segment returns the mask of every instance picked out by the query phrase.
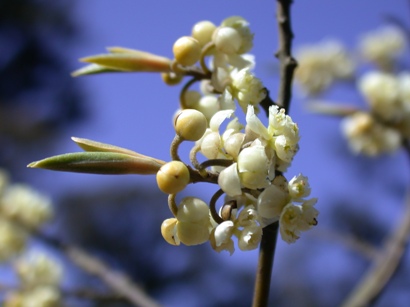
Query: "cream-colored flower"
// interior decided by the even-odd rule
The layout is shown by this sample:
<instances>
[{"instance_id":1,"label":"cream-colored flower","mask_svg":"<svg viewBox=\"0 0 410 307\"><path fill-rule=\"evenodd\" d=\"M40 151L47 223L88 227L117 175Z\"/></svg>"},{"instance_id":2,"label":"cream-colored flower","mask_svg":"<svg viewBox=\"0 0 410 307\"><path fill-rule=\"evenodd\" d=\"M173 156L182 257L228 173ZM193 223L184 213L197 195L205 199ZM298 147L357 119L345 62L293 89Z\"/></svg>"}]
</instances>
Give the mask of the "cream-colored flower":
<instances>
[{"instance_id":1,"label":"cream-colored flower","mask_svg":"<svg viewBox=\"0 0 410 307\"><path fill-rule=\"evenodd\" d=\"M249 226L244 227L244 229L242 230L238 239L238 247L243 251L251 250L256 249L259 245L262 238L262 227L255 223Z\"/></svg>"},{"instance_id":2,"label":"cream-colored flower","mask_svg":"<svg viewBox=\"0 0 410 307\"><path fill-rule=\"evenodd\" d=\"M230 221L225 221L220 224L211 232L210 241L211 245L214 250L218 252L226 250L232 255L234 251L234 243L232 237L235 231L235 225L233 221L229 220Z\"/></svg>"},{"instance_id":3,"label":"cream-colored flower","mask_svg":"<svg viewBox=\"0 0 410 307\"><path fill-rule=\"evenodd\" d=\"M266 96L266 91L261 81L250 72L249 68L245 68L240 70L236 73L232 75L232 82L233 96L237 99L239 104L245 113L248 105L252 105L257 109L259 104Z\"/></svg>"},{"instance_id":4,"label":"cream-colored flower","mask_svg":"<svg viewBox=\"0 0 410 307\"><path fill-rule=\"evenodd\" d=\"M266 142L267 146L275 150L277 157L281 160L289 164L298 150L299 133L299 129L296 123L294 123L290 116L285 114L285 109L280 109L276 106L271 106L269 109L269 125L267 129L256 115L252 106L248 106L247 115L246 114L247 127L260 138Z\"/></svg>"},{"instance_id":5,"label":"cream-colored flower","mask_svg":"<svg viewBox=\"0 0 410 307\"><path fill-rule=\"evenodd\" d=\"M376 63L380 68L390 70L392 67L393 62L404 50L406 39L404 33L396 27L390 26L385 26L375 30L364 35L361 39L359 47L362 55L366 60Z\"/></svg>"},{"instance_id":6,"label":"cream-colored flower","mask_svg":"<svg viewBox=\"0 0 410 307\"><path fill-rule=\"evenodd\" d=\"M311 189L308 180L309 179L301 174L298 175L293 177L289 182L288 187L289 193L292 199L295 200L300 201L301 199L306 197L310 195Z\"/></svg>"},{"instance_id":7,"label":"cream-colored flower","mask_svg":"<svg viewBox=\"0 0 410 307\"><path fill-rule=\"evenodd\" d=\"M325 40L315 45L303 46L296 53L296 57L298 61L298 66L295 72L295 79L301 86L304 92L310 95L315 95L320 93L327 89L335 80L347 79L352 77L355 69L355 64L351 57L340 42L333 40Z\"/></svg>"},{"instance_id":8,"label":"cream-colored flower","mask_svg":"<svg viewBox=\"0 0 410 307\"><path fill-rule=\"evenodd\" d=\"M316 203L317 199L313 198L313 199L305 201L300 205L291 202L286 205L283 209L280 218L279 222L280 228L280 233L283 240L288 243L294 243L300 237L300 233L309 229L313 226L317 225L317 221L316 218L319 212L313 207Z\"/></svg>"},{"instance_id":9,"label":"cream-colored flower","mask_svg":"<svg viewBox=\"0 0 410 307\"><path fill-rule=\"evenodd\" d=\"M252 143L252 145L245 148L239 153L237 161L237 166L241 183L245 187L252 189L258 189L267 187L269 183L268 179L271 162L267 156L265 152L265 148L258 139Z\"/></svg>"},{"instance_id":10,"label":"cream-colored flower","mask_svg":"<svg viewBox=\"0 0 410 307\"><path fill-rule=\"evenodd\" d=\"M30 228L36 228L40 226L51 218L52 214L51 200L49 198L26 185L20 184L13 184L6 189L0 201L0 212L6 217L19 222Z\"/></svg>"},{"instance_id":11,"label":"cream-colored flower","mask_svg":"<svg viewBox=\"0 0 410 307\"><path fill-rule=\"evenodd\" d=\"M25 248L27 237L27 233L20 228L14 225L10 222L6 220L1 218L0 221L0 261L6 261L19 253Z\"/></svg>"},{"instance_id":12,"label":"cream-colored flower","mask_svg":"<svg viewBox=\"0 0 410 307\"><path fill-rule=\"evenodd\" d=\"M359 89L366 99L374 113L376 114L382 119L386 121L396 122L400 121L403 115L403 110L400 95L400 85L396 77L390 74L374 71L362 76L358 84Z\"/></svg>"},{"instance_id":13,"label":"cream-colored flower","mask_svg":"<svg viewBox=\"0 0 410 307\"><path fill-rule=\"evenodd\" d=\"M15 266L18 276L25 288L33 288L39 286L57 286L60 282L62 275L62 268L57 262L46 255L41 253L33 253L23 257L16 261Z\"/></svg>"},{"instance_id":14,"label":"cream-colored flower","mask_svg":"<svg viewBox=\"0 0 410 307\"><path fill-rule=\"evenodd\" d=\"M354 153L359 153L371 156L387 153L391 153L397 150L401 145L402 138L399 132L376 121L370 114L362 112L358 112L350 116L345 117L342 121L341 125L343 133L347 139L350 147Z\"/></svg>"}]
</instances>

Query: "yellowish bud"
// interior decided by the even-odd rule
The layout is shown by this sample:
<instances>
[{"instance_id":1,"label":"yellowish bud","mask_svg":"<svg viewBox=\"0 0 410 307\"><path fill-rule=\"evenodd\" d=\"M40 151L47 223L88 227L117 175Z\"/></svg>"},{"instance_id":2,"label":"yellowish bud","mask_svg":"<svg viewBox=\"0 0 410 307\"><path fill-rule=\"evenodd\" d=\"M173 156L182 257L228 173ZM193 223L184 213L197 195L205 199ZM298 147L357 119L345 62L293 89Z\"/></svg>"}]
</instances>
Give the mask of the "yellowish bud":
<instances>
[{"instance_id":1,"label":"yellowish bud","mask_svg":"<svg viewBox=\"0 0 410 307\"><path fill-rule=\"evenodd\" d=\"M156 176L157 183L160 190L168 194L175 194L183 190L188 184L190 180L190 176L189 171L187 167L183 162L177 161L172 161L167 163L161 167Z\"/></svg>"},{"instance_id":2,"label":"yellowish bud","mask_svg":"<svg viewBox=\"0 0 410 307\"><path fill-rule=\"evenodd\" d=\"M200 112L196 110L192 109L185 109L180 112L176 117L174 127L177 134L181 137L186 140L192 141L196 141L200 139L204 134L208 126L207 118Z\"/></svg>"},{"instance_id":3,"label":"yellowish bud","mask_svg":"<svg viewBox=\"0 0 410 307\"><path fill-rule=\"evenodd\" d=\"M178 63L184 66L189 66L193 65L200 59L201 51L201 47L199 43L195 38L187 36L183 36L176 41L173 46L173 53L175 58Z\"/></svg>"},{"instance_id":4,"label":"yellowish bud","mask_svg":"<svg viewBox=\"0 0 410 307\"><path fill-rule=\"evenodd\" d=\"M176 229L177 219L175 218L170 218L165 220L164 220L161 226L161 233L166 242L170 244L175 246L180 245L180 240L179 240L177 235L176 234Z\"/></svg>"},{"instance_id":5,"label":"yellowish bud","mask_svg":"<svg viewBox=\"0 0 410 307\"><path fill-rule=\"evenodd\" d=\"M174 73L175 72L163 72L165 73L161 73L161 77L164 83L168 85L175 85L179 84L182 80L183 79L183 75Z\"/></svg>"},{"instance_id":6,"label":"yellowish bud","mask_svg":"<svg viewBox=\"0 0 410 307\"><path fill-rule=\"evenodd\" d=\"M193 26L192 33L192 37L198 40L199 44L202 46L206 45L206 44L212 40L212 36L214 31L215 31L216 27L212 22L208 21L201 21L197 23Z\"/></svg>"}]
</instances>

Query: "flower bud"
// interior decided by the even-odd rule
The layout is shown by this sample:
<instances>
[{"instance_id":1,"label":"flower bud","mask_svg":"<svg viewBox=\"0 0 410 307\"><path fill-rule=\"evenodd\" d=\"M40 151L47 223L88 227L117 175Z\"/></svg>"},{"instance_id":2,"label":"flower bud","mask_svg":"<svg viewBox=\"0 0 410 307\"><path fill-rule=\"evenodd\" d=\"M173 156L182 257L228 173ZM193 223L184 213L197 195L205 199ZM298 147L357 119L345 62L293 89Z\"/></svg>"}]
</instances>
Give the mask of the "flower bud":
<instances>
[{"instance_id":1,"label":"flower bud","mask_svg":"<svg viewBox=\"0 0 410 307\"><path fill-rule=\"evenodd\" d=\"M177 222L177 228L178 236L182 243L188 246L201 244L206 242L209 238L209 233L210 233L208 225L204 224L197 223L183 222Z\"/></svg>"},{"instance_id":2,"label":"flower bud","mask_svg":"<svg viewBox=\"0 0 410 307\"><path fill-rule=\"evenodd\" d=\"M185 197L181 202L178 208L177 218L179 222L201 223L206 224L209 222L209 209L206 203L199 198L191 197Z\"/></svg>"},{"instance_id":3,"label":"flower bud","mask_svg":"<svg viewBox=\"0 0 410 307\"><path fill-rule=\"evenodd\" d=\"M192 37L198 40L199 44L202 46L206 45L206 44L212 40L212 36L214 31L215 31L216 27L212 22L208 21L201 21L197 23L193 26L192 33Z\"/></svg>"},{"instance_id":4,"label":"flower bud","mask_svg":"<svg viewBox=\"0 0 410 307\"><path fill-rule=\"evenodd\" d=\"M171 86L179 84L182 80L183 79L183 75L174 73L175 72L163 72L162 74L161 72L161 77L164 83Z\"/></svg>"},{"instance_id":5,"label":"flower bud","mask_svg":"<svg viewBox=\"0 0 410 307\"><path fill-rule=\"evenodd\" d=\"M161 233L166 242L172 245L180 245L180 241L177 235L176 234L176 229L177 219L175 218L170 218L165 220L164 220L161 226Z\"/></svg>"},{"instance_id":6,"label":"flower bud","mask_svg":"<svg viewBox=\"0 0 410 307\"><path fill-rule=\"evenodd\" d=\"M201 51L201 47L199 43L195 38L187 36L183 36L176 41L173 46L173 53L175 58L178 63L184 66L189 66L193 65L200 59Z\"/></svg>"},{"instance_id":7,"label":"flower bud","mask_svg":"<svg viewBox=\"0 0 410 307\"><path fill-rule=\"evenodd\" d=\"M222 52L228 54L233 54L237 53L242 43L242 39L240 35L234 28L228 27L220 27L215 31L213 36L213 40L217 49Z\"/></svg>"},{"instance_id":8,"label":"flower bud","mask_svg":"<svg viewBox=\"0 0 410 307\"><path fill-rule=\"evenodd\" d=\"M199 140L204 134L207 128L208 123L206 117L200 112L196 110L192 109L186 109L182 111L176 117L174 126L177 134L181 137L186 140L195 141Z\"/></svg>"},{"instance_id":9,"label":"flower bud","mask_svg":"<svg viewBox=\"0 0 410 307\"><path fill-rule=\"evenodd\" d=\"M190 180L190 176L189 171L187 167L183 162L177 161L172 161L167 163L161 167L157 174L156 178L159 189L164 192L170 194L175 194L183 190L188 184Z\"/></svg>"},{"instance_id":10,"label":"flower bud","mask_svg":"<svg viewBox=\"0 0 410 307\"><path fill-rule=\"evenodd\" d=\"M184 97L183 97L185 102L183 108L184 109L198 109L196 108L201 98L201 93L197 91L193 90L189 90L184 93Z\"/></svg>"}]
</instances>

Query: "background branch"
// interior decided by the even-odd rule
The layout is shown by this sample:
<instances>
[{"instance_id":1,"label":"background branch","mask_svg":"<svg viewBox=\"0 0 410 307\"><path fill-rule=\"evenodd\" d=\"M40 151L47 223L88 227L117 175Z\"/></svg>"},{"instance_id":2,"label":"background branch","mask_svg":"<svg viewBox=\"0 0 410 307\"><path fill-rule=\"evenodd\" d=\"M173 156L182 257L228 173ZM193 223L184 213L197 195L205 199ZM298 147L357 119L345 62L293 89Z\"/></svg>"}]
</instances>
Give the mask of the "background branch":
<instances>
[{"instance_id":1,"label":"background branch","mask_svg":"<svg viewBox=\"0 0 410 307\"><path fill-rule=\"evenodd\" d=\"M124 299L136 306L141 307L160 307L160 305L147 295L140 287L135 284L125 275L118 271L112 269L100 260L89 254L80 248L66 244L55 238L50 237L40 232L34 232L33 235L37 238L50 245L61 250L71 261L86 272L99 278L117 294Z\"/></svg>"},{"instance_id":2,"label":"background branch","mask_svg":"<svg viewBox=\"0 0 410 307\"><path fill-rule=\"evenodd\" d=\"M376 258L368 272L364 275L362 279L351 294L343 304L342 307L356 307L367 306L378 297L391 278L398 267L404 253L410 233L410 202L409 197L407 197L406 206L402 219L398 226L389 237L384 245L383 252L380 257Z\"/></svg>"}]
</instances>

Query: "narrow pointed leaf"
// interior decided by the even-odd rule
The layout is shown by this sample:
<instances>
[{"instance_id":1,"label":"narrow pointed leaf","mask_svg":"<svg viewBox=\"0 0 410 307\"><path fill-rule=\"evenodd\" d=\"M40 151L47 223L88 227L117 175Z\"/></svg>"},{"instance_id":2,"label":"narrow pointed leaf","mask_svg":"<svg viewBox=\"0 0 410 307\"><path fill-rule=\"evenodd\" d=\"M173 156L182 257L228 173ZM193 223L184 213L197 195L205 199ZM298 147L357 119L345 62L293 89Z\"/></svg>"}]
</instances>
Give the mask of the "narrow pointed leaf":
<instances>
[{"instance_id":1,"label":"narrow pointed leaf","mask_svg":"<svg viewBox=\"0 0 410 307\"><path fill-rule=\"evenodd\" d=\"M96 64L90 64L88 65L83 67L79 69L78 69L71 73L71 76L76 77L86 75L98 74L103 73L117 72L118 70L108 68L104 66Z\"/></svg>"},{"instance_id":2,"label":"narrow pointed leaf","mask_svg":"<svg viewBox=\"0 0 410 307\"><path fill-rule=\"evenodd\" d=\"M139 158L151 159L151 160L155 161L159 164L165 164L165 161L160 160L155 158L143 155L134 151L113 145L108 144L87 139L83 138L74 137L70 138L80 147L84 150L90 152L114 152L121 153L133 156Z\"/></svg>"},{"instance_id":3,"label":"narrow pointed leaf","mask_svg":"<svg viewBox=\"0 0 410 307\"><path fill-rule=\"evenodd\" d=\"M110 69L121 71L130 72L171 72L171 59L153 54L145 52L137 51L128 52L122 51L120 53L118 48L112 48L117 52L113 53L96 55L80 59L80 61L88 63L92 63L100 65Z\"/></svg>"},{"instance_id":4,"label":"narrow pointed leaf","mask_svg":"<svg viewBox=\"0 0 410 307\"><path fill-rule=\"evenodd\" d=\"M40 168L59 171L99 174L139 174L143 175L148 174L156 174L159 169L163 164L149 158L131 156L126 154L111 152L82 152L78 153L70 153L51 157L38 161L30 163L27 167L36 168Z\"/></svg>"},{"instance_id":5,"label":"narrow pointed leaf","mask_svg":"<svg viewBox=\"0 0 410 307\"><path fill-rule=\"evenodd\" d=\"M152 56L153 54L151 53L138 50L134 49L121 47L117 46L112 46L114 47L109 47L105 48L110 52L108 53L127 53L136 54L142 56Z\"/></svg>"}]
</instances>

